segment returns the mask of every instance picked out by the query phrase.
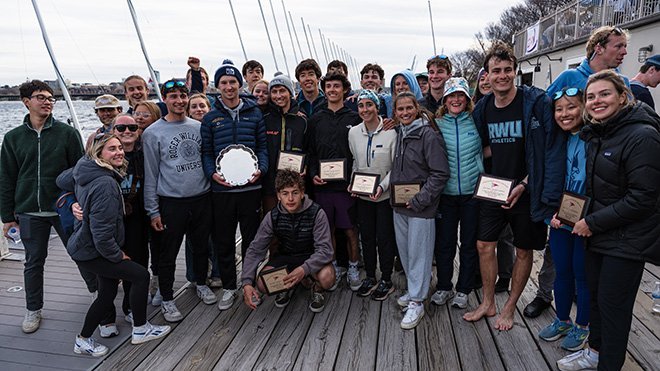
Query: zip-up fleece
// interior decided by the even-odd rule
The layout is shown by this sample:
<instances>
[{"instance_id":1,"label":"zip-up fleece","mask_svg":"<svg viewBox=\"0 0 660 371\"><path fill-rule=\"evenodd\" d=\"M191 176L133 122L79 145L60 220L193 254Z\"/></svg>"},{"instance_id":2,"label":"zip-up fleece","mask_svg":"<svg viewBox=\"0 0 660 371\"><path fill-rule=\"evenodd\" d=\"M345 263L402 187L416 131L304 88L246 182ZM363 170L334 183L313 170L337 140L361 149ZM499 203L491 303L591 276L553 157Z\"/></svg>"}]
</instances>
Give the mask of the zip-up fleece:
<instances>
[{"instance_id":1,"label":"zip-up fleece","mask_svg":"<svg viewBox=\"0 0 660 371\"><path fill-rule=\"evenodd\" d=\"M216 101L215 108L204 116L200 129L202 142L202 162L204 173L211 182L211 188L213 192L236 191L240 189L250 190L261 187L261 180L268 170L268 153L266 143L265 125L261 111L255 101L249 98L241 97L242 104L235 118L223 104L221 98ZM216 158L222 150L232 144L242 144L253 150L258 160L258 167L261 172L261 178L254 184L250 184L240 187L224 187L211 179L216 170Z\"/></svg>"},{"instance_id":2,"label":"zip-up fleece","mask_svg":"<svg viewBox=\"0 0 660 371\"><path fill-rule=\"evenodd\" d=\"M32 127L27 114L22 125L10 131L4 136L0 157L0 211L2 222L6 223L16 221L16 214L34 212L54 211L54 204L59 194L59 190L55 183L55 179L63 171L74 166L83 154L82 141L78 132L70 126L56 120L50 115L39 133Z\"/></svg>"},{"instance_id":3,"label":"zip-up fleece","mask_svg":"<svg viewBox=\"0 0 660 371\"><path fill-rule=\"evenodd\" d=\"M291 100L291 105L289 111L284 113L281 108L272 103L269 103L269 108L264 115L269 164L268 165L269 170L265 177L265 193L271 195L275 194L274 182L277 171L277 162L281 151L303 154L308 154L311 140L306 118L298 114L299 109L295 101Z\"/></svg>"},{"instance_id":4,"label":"zip-up fleece","mask_svg":"<svg viewBox=\"0 0 660 371\"><path fill-rule=\"evenodd\" d=\"M465 111L456 116L450 114L446 114L436 121L439 128L442 133L445 140L450 170L450 177L447 181L443 194L452 196L467 195L473 194L479 175L484 171L482 154L481 139L477 129L472 118L471 113Z\"/></svg>"},{"instance_id":5,"label":"zip-up fleece","mask_svg":"<svg viewBox=\"0 0 660 371\"><path fill-rule=\"evenodd\" d=\"M556 212L564 186L566 163L566 134L555 125L552 100L544 91L535 87L519 86L523 93L523 120L526 164L528 172L528 181L530 196L530 212L532 221L539 222L551 217ZM494 94L488 94L478 102L473 112L473 118L481 137L483 147L488 146L489 142L484 108L489 100L494 98Z\"/></svg>"},{"instance_id":6,"label":"zip-up fleece","mask_svg":"<svg viewBox=\"0 0 660 371\"><path fill-rule=\"evenodd\" d=\"M421 182L423 185L420 191L409 202L411 208L393 206L394 211L403 215L420 218L434 218L439 204L441 194L450 175L445 142L441 134L434 131L423 119L419 119L409 125L418 127L409 129L405 136L401 127L397 127L398 135L394 162L390 177L390 184Z\"/></svg>"},{"instance_id":7,"label":"zip-up fleece","mask_svg":"<svg viewBox=\"0 0 660 371\"><path fill-rule=\"evenodd\" d=\"M390 173L394 159L397 135L395 130L383 130L383 121L381 117L377 128L373 133L369 133L363 121L359 126L352 127L349 131L349 147L354 159L352 166L353 172L362 172L380 175L380 182L383 192L378 202L389 199L389 195ZM372 201L368 196L360 196L361 200Z\"/></svg>"}]
</instances>

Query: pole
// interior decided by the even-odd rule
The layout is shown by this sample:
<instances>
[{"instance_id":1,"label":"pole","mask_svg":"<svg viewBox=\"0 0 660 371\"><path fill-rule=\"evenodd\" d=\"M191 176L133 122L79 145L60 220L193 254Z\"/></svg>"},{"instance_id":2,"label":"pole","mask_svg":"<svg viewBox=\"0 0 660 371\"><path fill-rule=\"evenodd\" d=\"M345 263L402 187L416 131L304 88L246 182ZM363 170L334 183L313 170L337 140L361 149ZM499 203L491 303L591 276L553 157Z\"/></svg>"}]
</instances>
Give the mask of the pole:
<instances>
[{"instance_id":1,"label":"pole","mask_svg":"<svg viewBox=\"0 0 660 371\"><path fill-rule=\"evenodd\" d=\"M429 0L428 1L428 5L430 20L431 28L431 32L433 41L433 45L434 55L437 55L436 43L435 38L434 31L434 27L432 15L431 5L431 1Z\"/></svg>"},{"instance_id":2,"label":"pole","mask_svg":"<svg viewBox=\"0 0 660 371\"><path fill-rule=\"evenodd\" d=\"M229 3L231 10L233 18L238 35L244 57L247 62L248 59L244 46L243 40L240 31L235 14L232 2L233 1L229 0Z\"/></svg>"},{"instance_id":3,"label":"pole","mask_svg":"<svg viewBox=\"0 0 660 371\"><path fill-rule=\"evenodd\" d=\"M330 62L329 61L325 45L323 40L323 36L320 29L319 30L319 35L321 42L323 52L326 63L326 64Z\"/></svg>"},{"instance_id":4,"label":"pole","mask_svg":"<svg viewBox=\"0 0 660 371\"><path fill-rule=\"evenodd\" d=\"M69 93L58 65L53 51L42 19L40 11L36 0L32 0L33 7L35 11L45 44L58 80L59 85L71 115L71 122L73 123L73 127L78 131L83 139L81 128L73 105Z\"/></svg>"},{"instance_id":5,"label":"pole","mask_svg":"<svg viewBox=\"0 0 660 371\"><path fill-rule=\"evenodd\" d=\"M284 0L281 0L282 6L284 11L284 15L286 22L289 35L292 47L294 54L294 59L296 63L297 64L300 60L297 55L291 30L289 20L287 16L286 9L284 4Z\"/></svg>"},{"instance_id":6,"label":"pole","mask_svg":"<svg viewBox=\"0 0 660 371\"><path fill-rule=\"evenodd\" d=\"M275 14L274 8L272 4L272 0L268 0L271 8L273 19L275 24L276 30L280 45L282 51L285 64L285 67L289 76L291 76L290 74L290 70L288 64L285 51L283 45L282 39L280 35L279 29Z\"/></svg>"},{"instance_id":7,"label":"pole","mask_svg":"<svg viewBox=\"0 0 660 371\"><path fill-rule=\"evenodd\" d=\"M312 42L312 44L315 56L316 56L316 60L320 62L320 59L318 55L316 47L314 42L313 35L310 27L308 23L307 26L309 32L309 36Z\"/></svg>"},{"instance_id":8,"label":"pole","mask_svg":"<svg viewBox=\"0 0 660 371\"><path fill-rule=\"evenodd\" d=\"M159 100L162 101L162 98L159 87L159 81L154 70L149 58L147 52L141 33L137 20L136 13L131 0L127 0L129 9L140 44L152 81L155 83L155 88L156 94Z\"/></svg>"},{"instance_id":9,"label":"pole","mask_svg":"<svg viewBox=\"0 0 660 371\"><path fill-rule=\"evenodd\" d=\"M277 61L272 43L267 25L265 17L263 11L261 3L261 0L257 0L259 5L262 18L267 35L270 47L274 61L275 65L277 71L280 71Z\"/></svg>"},{"instance_id":10,"label":"pole","mask_svg":"<svg viewBox=\"0 0 660 371\"><path fill-rule=\"evenodd\" d=\"M304 57L301 46L293 20L290 12L288 12L292 28L293 29L296 40L299 50L300 54L300 58L301 60L305 58Z\"/></svg>"},{"instance_id":11,"label":"pole","mask_svg":"<svg viewBox=\"0 0 660 371\"><path fill-rule=\"evenodd\" d=\"M301 17L301 21L303 30L304 31L305 37L309 51L310 57L312 58L315 56L313 56L309 40L307 32L307 30L304 23L303 17Z\"/></svg>"}]
</instances>

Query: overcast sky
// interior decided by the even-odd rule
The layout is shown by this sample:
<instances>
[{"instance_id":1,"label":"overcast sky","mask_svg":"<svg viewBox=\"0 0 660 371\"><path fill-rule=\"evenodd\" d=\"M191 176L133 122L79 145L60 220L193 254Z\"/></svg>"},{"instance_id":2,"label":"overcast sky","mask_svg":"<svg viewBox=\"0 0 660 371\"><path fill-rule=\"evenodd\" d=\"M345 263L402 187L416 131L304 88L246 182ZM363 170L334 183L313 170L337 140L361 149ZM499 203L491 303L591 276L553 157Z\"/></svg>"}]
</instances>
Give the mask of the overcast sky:
<instances>
[{"instance_id":1,"label":"overcast sky","mask_svg":"<svg viewBox=\"0 0 660 371\"><path fill-rule=\"evenodd\" d=\"M417 55L417 72L424 69L426 59L433 55L433 50L427 0L388 0L372 1L338 0L333 1L285 0L285 7L291 13L305 59L310 57L300 17L309 25L322 69L327 64L319 36L319 27L325 37L354 57L360 67L368 62L377 62L385 69L388 81L391 74L411 66L413 59ZM73 82L108 83L132 74L148 76L146 65L130 15L126 0L37 0L58 62L65 78ZM161 74L161 82L173 77L182 77L187 69L186 60L189 55L198 56L211 75L225 58L232 59L239 68L244 60L228 0L133 0L139 23L152 64ZM0 85L22 83L26 78L54 79L54 74L31 2L27 0L2 0L0 21ZM473 34L484 28L487 23L497 21L501 12L520 0L462 0L450 6L448 1L432 0L437 52L449 54L474 44ZM265 67L268 80L276 70L257 0L232 0L248 58L259 60ZM282 6L282 0L272 0L290 71L292 75L296 63ZM269 0L261 0L280 70L286 71ZM298 61L300 56L294 36Z\"/></svg>"}]
</instances>

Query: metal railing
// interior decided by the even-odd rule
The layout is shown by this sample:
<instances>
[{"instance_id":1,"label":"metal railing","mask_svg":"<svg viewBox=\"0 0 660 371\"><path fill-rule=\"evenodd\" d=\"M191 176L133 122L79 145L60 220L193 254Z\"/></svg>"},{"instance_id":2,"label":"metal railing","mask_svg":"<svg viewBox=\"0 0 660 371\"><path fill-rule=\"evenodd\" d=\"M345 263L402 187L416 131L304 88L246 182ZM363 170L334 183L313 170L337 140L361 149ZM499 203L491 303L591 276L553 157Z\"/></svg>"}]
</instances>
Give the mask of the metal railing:
<instances>
[{"instance_id":1,"label":"metal railing","mask_svg":"<svg viewBox=\"0 0 660 371\"><path fill-rule=\"evenodd\" d=\"M613 25L618 26L628 24L660 13L660 0L579 0L569 5L559 9L547 17L540 19L538 23L518 32L514 36L514 54L519 58L536 53L553 49L587 36L596 28L606 25Z\"/></svg>"}]
</instances>

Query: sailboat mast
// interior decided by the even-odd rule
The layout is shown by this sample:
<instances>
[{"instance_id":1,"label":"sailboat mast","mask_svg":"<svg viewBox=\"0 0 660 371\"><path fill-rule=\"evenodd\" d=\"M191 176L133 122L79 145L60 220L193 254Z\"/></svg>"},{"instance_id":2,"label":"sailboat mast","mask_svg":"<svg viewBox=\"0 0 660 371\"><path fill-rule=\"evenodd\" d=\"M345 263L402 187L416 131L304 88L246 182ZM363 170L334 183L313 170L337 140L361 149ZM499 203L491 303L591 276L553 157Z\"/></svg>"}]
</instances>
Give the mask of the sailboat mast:
<instances>
[{"instance_id":1,"label":"sailboat mast","mask_svg":"<svg viewBox=\"0 0 660 371\"><path fill-rule=\"evenodd\" d=\"M304 59L304 58L301 46L297 33L293 19L290 12L288 12L289 17L291 24L292 29L293 29L296 40L300 54L300 58L301 60Z\"/></svg>"},{"instance_id":2,"label":"sailboat mast","mask_svg":"<svg viewBox=\"0 0 660 371\"><path fill-rule=\"evenodd\" d=\"M275 25L278 38L284 59L285 67L289 76L291 76L290 74L290 70L288 64L287 58L286 57L286 53L284 49L283 44L278 25L274 9L272 2L272 0L268 0L271 8L273 18Z\"/></svg>"},{"instance_id":3,"label":"sailboat mast","mask_svg":"<svg viewBox=\"0 0 660 371\"><path fill-rule=\"evenodd\" d=\"M45 44L55 71L59 85L71 115L71 122L73 123L73 127L79 132L82 139L82 133L80 125L78 121L77 116L62 74L61 73L49 40L41 15L38 5L36 0L32 0L33 7L35 11Z\"/></svg>"},{"instance_id":4,"label":"sailboat mast","mask_svg":"<svg viewBox=\"0 0 660 371\"><path fill-rule=\"evenodd\" d=\"M245 61L249 60L248 59L241 34L240 31L235 14L232 2L229 0L229 3L231 10L233 18L238 35Z\"/></svg>"},{"instance_id":5,"label":"sailboat mast","mask_svg":"<svg viewBox=\"0 0 660 371\"><path fill-rule=\"evenodd\" d=\"M263 11L262 7L261 0L258 0L259 8L260 6L260 11L264 25L267 35L272 55L274 60L275 66L277 71L280 71L277 61L277 59L274 50L269 32L266 21Z\"/></svg>"},{"instance_id":6,"label":"sailboat mast","mask_svg":"<svg viewBox=\"0 0 660 371\"><path fill-rule=\"evenodd\" d=\"M310 58L314 59L314 54L313 56L312 51L309 40L303 17L301 17L301 20L302 26L305 36L307 43L308 48L309 50Z\"/></svg>"},{"instance_id":7,"label":"sailboat mast","mask_svg":"<svg viewBox=\"0 0 660 371\"><path fill-rule=\"evenodd\" d=\"M309 32L309 36L311 40L311 41L315 56L316 56L316 60L320 62L320 59L318 54L317 51L314 40L313 35L310 27L308 23L307 26Z\"/></svg>"},{"instance_id":8,"label":"sailboat mast","mask_svg":"<svg viewBox=\"0 0 660 371\"><path fill-rule=\"evenodd\" d=\"M136 31L147 66L152 80L155 84L155 91L158 99L162 101L162 98L159 87L159 82L156 75L149 58L147 52L141 33L137 20L136 13L131 0L127 0L128 5L132 18Z\"/></svg>"},{"instance_id":9,"label":"sailboat mast","mask_svg":"<svg viewBox=\"0 0 660 371\"><path fill-rule=\"evenodd\" d=\"M431 5L431 1L429 0L428 1L428 5L430 20L431 28L431 32L432 36L433 44L434 55L437 55L436 43L434 31L434 25L432 15Z\"/></svg>"},{"instance_id":10,"label":"sailboat mast","mask_svg":"<svg viewBox=\"0 0 660 371\"><path fill-rule=\"evenodd\" d=\"M284 12L284 17L286 21L288 31L292 47L294 54L295 63L297 64L300 60L298 58L294 43L293 37L292 35L288 17L287 16L286 9L284 4L284 0L281 0L282 5Z\"/></svg>"}]
</instances>

